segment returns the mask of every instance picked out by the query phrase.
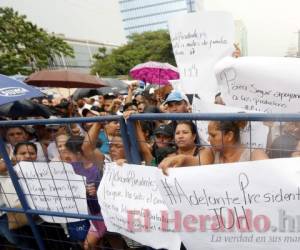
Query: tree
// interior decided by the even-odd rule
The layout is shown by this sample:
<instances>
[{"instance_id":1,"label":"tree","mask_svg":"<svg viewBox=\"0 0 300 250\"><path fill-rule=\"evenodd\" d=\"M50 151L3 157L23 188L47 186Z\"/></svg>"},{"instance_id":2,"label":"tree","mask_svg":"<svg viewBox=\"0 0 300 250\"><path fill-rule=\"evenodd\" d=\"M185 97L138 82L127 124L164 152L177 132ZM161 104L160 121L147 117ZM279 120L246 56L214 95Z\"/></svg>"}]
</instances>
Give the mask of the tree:
<instances>
[{"instance_id":1,"label":"tree","mask_svg":"<svg viewBox=\"0 0 300 250\"><path fill-rule=\"evenodd\" d=\"M11 8L0 8L0 73L3 74L10 75L19 73L24 74L28 74L37 69L46 68L50 62L54 60L55 56L59 56L63 55L73 57L73 49L65 42L61 39L49 34L41 28L40 28L26 20L26 15L20 15Z\"/></svg>"},{"instance_id":2,"label":"tree","mask_svg":"<svg viewBox=\"0 0 300 250\"><path fill-rule=\"evenodd\" d=\"M151 61L167 62L174 65L176 64L172 49L172 46L168 32L163 30L158 31L145 32L140 34L134 34L128 37L128 43L114 50L109 54L101 47L98 52L94 57L96 60L92 67L92 75L97 73L101 76L123 75L127 75L132 67L140 63Z\"/></svg>"}]
</instances>

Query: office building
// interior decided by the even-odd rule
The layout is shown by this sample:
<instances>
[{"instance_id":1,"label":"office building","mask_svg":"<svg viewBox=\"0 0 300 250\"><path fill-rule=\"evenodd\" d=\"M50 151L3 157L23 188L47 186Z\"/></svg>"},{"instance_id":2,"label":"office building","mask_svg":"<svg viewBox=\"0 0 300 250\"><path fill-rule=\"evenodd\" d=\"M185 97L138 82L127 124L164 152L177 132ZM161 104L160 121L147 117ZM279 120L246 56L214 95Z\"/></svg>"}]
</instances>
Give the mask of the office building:
<instances>
[{"instance_id":1,"label":"office building","mask_svg":"<svg viewBox=\"0 0 300 250\"><path fill-rule=\"evenodd\" d=\"M153 31L163 29L167 29L168 19L174 15L180 13L195 12L195 0L121 0L119 1L123 24L126 36L127 36L133 33L141 33L147 31Z\"/></svg>"}]
</instances>

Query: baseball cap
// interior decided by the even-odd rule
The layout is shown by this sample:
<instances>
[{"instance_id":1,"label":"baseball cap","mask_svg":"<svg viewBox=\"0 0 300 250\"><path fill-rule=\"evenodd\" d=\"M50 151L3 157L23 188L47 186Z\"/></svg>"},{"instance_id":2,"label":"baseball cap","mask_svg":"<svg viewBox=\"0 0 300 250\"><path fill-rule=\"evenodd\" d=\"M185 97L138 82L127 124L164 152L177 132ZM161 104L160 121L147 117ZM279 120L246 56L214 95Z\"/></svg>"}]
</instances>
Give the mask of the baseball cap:
<instances>
[{"instance_id":1,"label":"baseball cap","mask_svg":"<svg viewBox=\"0 0 300 250\"><path fill-rule=\"evenodd\" d=\"M165 104L169 103L170 102L178 102L183 100L187 102L188 105L189 103L189 101L186 95L178 91L172 91L168 96L164 103Z\"/></svg>"},{"instance_id":2,"label":"baseball cap","mask_svg":"<svg viewBox=\"0 0 300 250\"><path fill-rule=\"evenodd\" d=\"M61 125L59 124L46 124L46 126L48 129L52 129L57 130L59 129ZM59 117L55 116L51 116L50 115L49 120L52 120L59 119Z\"/></svg>"},{"instance_id":3,"label":"baseball cap","mask_svg":"<svg viewBox=\"0 0 300 250\"><path fill-rule=\"evenodd\" d=\"M165 135L171 137L173 136L173 131L171 127L172 126L166 125L161 125L154 130L154 135L160 134Z\"/></svg>"},{"instance_id":4,"label":"baseball cap","mask_svg":"<svg viewBox=\"0 0 300 250\"><path fill-rule=\"evenodd\" d=\"M95 115L98 116L100 115L100 113L93 109L93 106L88 104L85 104L82 108L78 110L79 114L83 117L85 117L86 116L88 112L90 112Z\"/></svg>"},{"instance_id":5,"label":"baseball cap","mask_svg":"<svg viewBox=\"0 0 300 250\"><path fill-rule=\"evenodd\" d=\"M117 95L113 92L108 92L110 93L106 93L103 95L104 99L113 99L117 97Z\"/></svg>"}]
</instances>

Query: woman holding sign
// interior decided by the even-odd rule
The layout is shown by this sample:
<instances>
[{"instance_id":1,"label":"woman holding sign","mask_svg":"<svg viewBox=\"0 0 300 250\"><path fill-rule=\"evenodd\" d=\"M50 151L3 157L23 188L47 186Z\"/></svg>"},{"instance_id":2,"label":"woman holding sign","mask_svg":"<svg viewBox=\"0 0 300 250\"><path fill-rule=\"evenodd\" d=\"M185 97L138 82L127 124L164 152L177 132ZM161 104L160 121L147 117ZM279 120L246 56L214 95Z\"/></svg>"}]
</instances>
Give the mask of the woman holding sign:
<instances>
[{"instance_id":1,"label":"woman holding sign","mask_svg":"<svg viewBox=\"0 0 300 250\"><path fill-rule=\"evenodd\" d=\"M174 154L170 155L161 162L159 166L163 170L166 175L167 168L172 167L177 167L197 165L203 165L212 164L214 161L214 157L213 153L211 149L206 147L202 147L201 145L197 145L197 130L196 126L193 122L189 121L179 121L176 125L174 139L175 139L176 151Z\"/></svg>"},{"instance_id":2,"label":"woman holding sign","mask_svg":"<svg viewBox=\"0 0 300 250\"><path fill-rule=\"evenodd\" d=\"M26 215L22 213L8 212L0 217L0 235L4 236L11 243L22 249L37 249L36 241L28 224L28 221ZM69 249L69 245L67 242L67 238L62 227L58 224L44 222L37 218L39 222L36 226L44 240L46 249ZM37 161L37 146L31 142L23 142L15 144L12 160L14 165L21 161L33 162ZM7 207L20 208L21 204L19 200L9 175L5 177L1 178L1 192L0 201L2 197Z\"/></svg>"}]
</instances>

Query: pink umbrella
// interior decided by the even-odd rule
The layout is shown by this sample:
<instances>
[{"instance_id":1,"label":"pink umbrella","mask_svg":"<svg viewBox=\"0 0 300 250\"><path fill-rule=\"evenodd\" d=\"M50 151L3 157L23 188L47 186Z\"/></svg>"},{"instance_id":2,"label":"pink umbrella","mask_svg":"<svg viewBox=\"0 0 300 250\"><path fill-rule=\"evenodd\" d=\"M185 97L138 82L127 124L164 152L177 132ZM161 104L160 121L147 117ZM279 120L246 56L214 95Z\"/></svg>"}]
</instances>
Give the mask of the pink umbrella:
<instances>
[{"instance_id":1,"label":"pink umbrella","mask_svg":"<svg viewBox=\"0 0 300 250\"><path fill-rule=\"evenodd\" d=\"M141 80L145 82L152 83L152 84L165 85L169 84L169 80L172 80L179 79L179 73L176 67L175 67L170 64L150 61L150 62L145 63L136 65L135 67L130 70L130 74L132 78L137 80Z\"/></svg>"}]
</instances>

